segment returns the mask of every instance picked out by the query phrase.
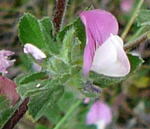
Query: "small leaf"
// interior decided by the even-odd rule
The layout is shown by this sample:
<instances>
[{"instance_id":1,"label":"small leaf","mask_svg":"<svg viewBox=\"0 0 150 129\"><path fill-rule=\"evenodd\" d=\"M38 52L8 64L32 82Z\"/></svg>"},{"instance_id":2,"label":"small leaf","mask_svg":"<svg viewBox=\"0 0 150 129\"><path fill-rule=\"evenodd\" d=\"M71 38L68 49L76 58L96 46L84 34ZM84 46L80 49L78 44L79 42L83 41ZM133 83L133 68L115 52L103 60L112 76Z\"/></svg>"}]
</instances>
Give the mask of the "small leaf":
<instances>
[{"instance_id":1,"label":"small leaf","mask_svg":"<svg viewBox=\"0 0 150 129\"><path fill-rule=\"evenodd\" d=\"M70 63L71 59L70 54L71 56L71 49L73 45L74 39L74 32L75 32L74 28L71 28L71 29L67 31L65 35L62 44L63 42L62 47L60 52L60 56L65 63L68 64Z\"/></svg>"},{"instance_id":2,"label":"small leaf","mask_svg":"<svg viewBox=\"0 0 150 129\"><path fill-rule=\"evenodd\" d=\"M81 41L82 45L81 43L82 47L83 48L84 48L86 39L84 38L86 37L85 34L85 29L83 24L80 19L81 18L78 18L75 20L70 24L64 27L58 34L59 35L57 35L59 40L62 41L63 40L65 35L68 30L70 30L70 28L74 27L75 31L76 38L77 36L80 41Z\"/></svg>"},{"instance_id":3,"label":"small leaf","mask_svg":"<svg viewBox=\"0 0 150 129\"><path fill-rule=\"evenodd\" d=\"M40 79L41 80L45 78L47 78L47 76L46 72L35 72L37 73L32 73L27 75L23 77L19 80L19 84L23 84L35 81Z\"/></svg>"},{"instance_id":4,"label":"small leaf","mask_svg":"<svg viewBox=\"0 0 150 129\"><path fill-rule=\"evenodd\" d=\"M50 82L50 83L48 82L47 84L49 88L46 90L44 90L33 95L31 98L29 105L29 112L35 120L38 120L42 115L43 117L45 110L48 108L46 107L53 106L56 102L56 100L57 102L63 93L63 86L54 84Z\"/></svg>"}]
</instances>

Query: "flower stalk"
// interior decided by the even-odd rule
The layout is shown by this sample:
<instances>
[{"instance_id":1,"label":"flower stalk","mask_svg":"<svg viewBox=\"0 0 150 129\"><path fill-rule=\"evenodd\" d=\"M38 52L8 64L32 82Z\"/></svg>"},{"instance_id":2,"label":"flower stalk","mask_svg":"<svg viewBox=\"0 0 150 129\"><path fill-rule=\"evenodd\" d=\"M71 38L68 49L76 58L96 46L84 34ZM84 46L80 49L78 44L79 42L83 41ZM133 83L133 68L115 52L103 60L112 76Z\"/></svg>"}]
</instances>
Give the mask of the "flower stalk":
<instances>
[{"instance_id":1,"label":"flower stalk","mask_svg":"<svg viewBox=\"0 0 150 129\"><path fill-rule=\"evenodd\" d=\"M140 9L144 2L144 0L139 0L139 2L132 16L131 17L131 18L126 26L124 31L121 36L123 40L124 39L125 39L131 27L135 20L138 15Z\"/></svg>"},{"instance_id":2,"label":"flower stalk","mask_svg":"<svg viewBox=\"0 0 150 129\"><path fill-rule=\"evenodd\" d=\"M65 121L69 118L76 108L80 105L82 101L80 100L78 100L75 104L71 106L71 107L67 113L65 115L58 123L53 129L57 129L61 128L61 127Z\"/></svg>"}]
</instances>

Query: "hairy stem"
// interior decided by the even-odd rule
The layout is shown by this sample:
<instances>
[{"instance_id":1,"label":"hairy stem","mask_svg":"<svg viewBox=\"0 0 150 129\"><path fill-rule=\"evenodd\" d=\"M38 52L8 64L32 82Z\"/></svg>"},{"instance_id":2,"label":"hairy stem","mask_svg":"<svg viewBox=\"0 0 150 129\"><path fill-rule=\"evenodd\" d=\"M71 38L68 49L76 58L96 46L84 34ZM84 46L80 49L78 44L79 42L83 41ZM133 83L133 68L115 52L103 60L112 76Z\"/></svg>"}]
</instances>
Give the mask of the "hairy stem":
<instances>
[{"instance_id":1,"label":"hairy stem","mask_svg":"<svg viewBox=\"0 0 150 129\"><path fill-rule=\"evenodd\" d=\"M60 30L63 20L65 13L66 8L68 0L56 0L55 11L54 10L53 22L55 27L55 31L58 32Z\"/></svg>"},{"instance_id":2,"label":"hairy stem","mask_svg":"<svg viewBox=\"0 0 150 129\"><path fill-rule=\"evenodd\" d=\"M134 48L143 43L150 38L150 33L149 35L150 32L147 32L144 34L139 38L138 39L128 43L124 46L124 48L127 52L128 51Z\"/></svg>"},{"instance_id":3,"label":"hairy stem","mask_svg":"<svg viewBox=\"0 0 150 129\"><path fill-rule=\"evenodd\" d=\"M123 40L124 38L125 40L125 38L127 35L131 27L135 20L138 15L140 9L144 1L145 0L139 0L139 2L132 16L131 17L131 18L126 26L124 31L121 36Z\"/></svg>"},{"instance_id":4,"label":"hairy stem","mask_svg":"<svg viewBox=\"0 0 150 129\"><path fill-rule=\"evenodd\" d=\"M71 107L67 113L65 115L58 123L53 129L57 129L61 128L61 127L66 120L67 120L77 107L81 104L81 100L78 100L75 104L71 106Z\"/></svg>"},{"instance_id":5,"label":"hairy stem","mask_svg":"<svg viewBox=\"0 0 150 129\"><path fill-rule=\"evenodd\" d=\"M27 103L28 105L29 99L30 98L26 98L21 104L17 110L16 108L16 111L14 113L7 122L2 129L13 129L14 127L23 116L26 112L28 108Z\"/></svg>"}]
</instances>

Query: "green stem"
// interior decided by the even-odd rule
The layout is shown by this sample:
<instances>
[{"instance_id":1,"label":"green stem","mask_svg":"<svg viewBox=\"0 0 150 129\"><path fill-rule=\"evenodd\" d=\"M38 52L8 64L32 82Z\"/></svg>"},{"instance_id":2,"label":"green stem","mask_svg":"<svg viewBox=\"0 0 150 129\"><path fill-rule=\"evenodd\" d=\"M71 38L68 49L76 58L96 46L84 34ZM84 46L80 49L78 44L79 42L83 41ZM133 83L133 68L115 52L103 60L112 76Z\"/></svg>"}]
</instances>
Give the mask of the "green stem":
<instances>
[{"instance_id":1,"label":"green stem","mask_svg":"<svg viewBox=\"0 0 150 129\"><path fill-rule=\"evenodd\" d=\"M71 107L67 113L65 115L57 124L53 129L59 129L63 123L67 120L74 111L81 103L83 101L79 100L75 103L75 104L71 106Z\"/></svg>"},{"instance_id":2,"label":"green stem","mask_svg":"<svg viewBox=\"0 0 150 129\"><path fill-rule=\"evenodd\" d=\"M121 36L123 40L124 38L125 40L125 38L127 35L131 27L135 20L138 15L140 9L144 1L145 0L139 0L139 2L130 20L126 26L124 31Z\"/></svg>"}]
</instances>

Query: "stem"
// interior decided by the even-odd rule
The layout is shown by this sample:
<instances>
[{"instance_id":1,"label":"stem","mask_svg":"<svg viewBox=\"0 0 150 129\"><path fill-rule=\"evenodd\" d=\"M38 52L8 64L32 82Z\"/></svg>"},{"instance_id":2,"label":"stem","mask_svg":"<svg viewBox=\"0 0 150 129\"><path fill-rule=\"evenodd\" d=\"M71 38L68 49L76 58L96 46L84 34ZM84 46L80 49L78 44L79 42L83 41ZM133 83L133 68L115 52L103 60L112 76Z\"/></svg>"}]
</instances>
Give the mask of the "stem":
<instances>
[{"instance_id":1,"label":"stem","mask_svg":"<svg viewBox=\"0 0 150 129\"><path fill-rule=\"evenodd\" d=\"M140 9L144 1L145 0L139 0L139 2L130 20L126 26L124 31L121 36L123 40L124 38L125 40L125 38L127 35L131 27L135 20L138 15Z\"/></svg>"},{"instance_id":2,"label":"stem","mask_svg":"<svg viewBox=\"0 0 150 129\"><path fill-rule=\"evenodd\" d=\"M62 23L64 17L67 4L68 0L56 0L55 12L54 13L53 22L55 27L55 31L58 32L60 30Z\"/></svg>"},{"instance_id":3,"label":"stem","mask_svg":"<svg viewBox=\"0 0 150 129\"><path fill-rule=\"evenodd\" d=\"M141 43L145 43L143 42L147 40L150 38L149 34L150 35L149 33L150 33L150 32L147 32L146 33L141 36L141 37L134 41L127 43L124 47L125 50L127 51L141 44Z\"/></svg>"},{"instance_id":4,"label":"stem","mask_svg":"<svg viewBox=\"0 0 150 129\"><path fill-rule=\"evenodd\" d=\"M75 104L71 106L71 107L67 113L65 115L58 123L53 129L59 129L63 123L67 120L77 107L81 104L81 100L78 100Z\"/></svg>"},{"instance_id":5,"label":"stem","mask_svg":"<svg viewBox=\"0 0 150 129\"><path fill-rule=\"evenodd\" d=\"M7 122L2 129L13 129L14 127L23 116L26 112L28 108L27 103L28 105L29 99L30 98L26 98L21 104L17 110L16 108L16 111L14 113Z\"/></svg>"}]
</instances>

